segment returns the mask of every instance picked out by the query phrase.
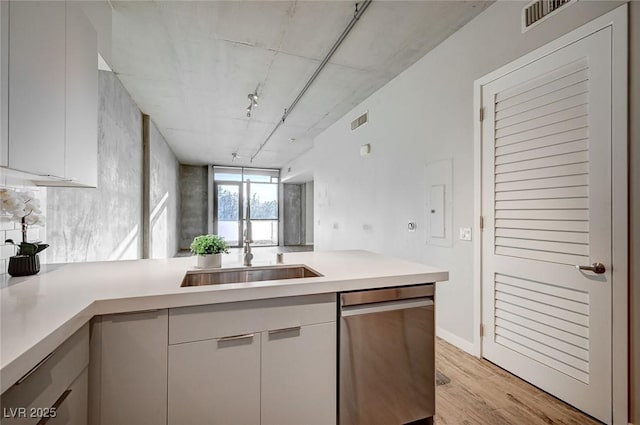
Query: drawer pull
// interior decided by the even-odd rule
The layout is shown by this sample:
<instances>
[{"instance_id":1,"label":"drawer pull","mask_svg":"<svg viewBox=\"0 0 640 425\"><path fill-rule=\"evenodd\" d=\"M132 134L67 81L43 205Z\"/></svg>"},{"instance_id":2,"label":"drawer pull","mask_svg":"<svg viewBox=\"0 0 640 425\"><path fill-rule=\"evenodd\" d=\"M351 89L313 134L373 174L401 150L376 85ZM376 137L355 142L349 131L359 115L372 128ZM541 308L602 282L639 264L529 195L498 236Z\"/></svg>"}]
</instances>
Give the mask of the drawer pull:
<instances>
[{"instance_id":1,"label":"drawer pull","mask_svg":"<svg viewBox=\"0 0 640 425\"><path fill-rule=\"evenodd\" d=\"M282 333L297 331L299 331L301 330L301 326L294 326L296 327L291 327L268 331L268 334L271 335Z\"/></svg>"},{"instance_id":2,"label":"drawer pull","mask_svg":"<svg viewBox=\"0 0 640 425\"><path fill-rule=\"evenodd\" d=\"M72 391L71 389L66 389L63 393L56 401L53 405L50 410L53 412L56 412ZM48 416L40 419L40 421L35 425L44 425L52 418L56 416Z\"/></svg>"},{"instance_id":3,"label":"drawer pull","mask_svg":"<svg viewBox=\"0 0 640 425\"><path fill-rule=\"evenodd\" d=\"M245 339L249 339L254 337L256 333L252 333L248 334L238 335L224 337L218 338L218 341L228 341Z\"/></svg>"},{"instance_id":4,"label":"drawer pull","mask_svg":"<svg viewBox=\"0 0 640 425\"><path fill-rule=\"evenodd\" d=\"M159 312L166 309L146 309L144 310L119 312L106 314L105 317L114 316L126 315L131 314L142 314L146 313Z\"/></svg>"},{"instance_id":5,"label":"drawer pull","mask_svg":"<svg viewBox=\"0 0 640 425\"><path fill-rule=\"evenodd\" d=\"M19 385L23 382L32 374L45 363L52 357L53 357L56 352L57 351L53 351L38 363L24 375L15 383L15 385Z\"/></svg>"},{"instance_id":6,"label":"drawer pull","mask_svg":"<svg viewBox=\"0 0 640 425\"><path fill-rule=\"evenodd\" d=\"M62 182L72 182L76 179L70 178L68 178L50 174L40 174L39 176L41 177L48 178Z\"/></svg>"}]
</instances>

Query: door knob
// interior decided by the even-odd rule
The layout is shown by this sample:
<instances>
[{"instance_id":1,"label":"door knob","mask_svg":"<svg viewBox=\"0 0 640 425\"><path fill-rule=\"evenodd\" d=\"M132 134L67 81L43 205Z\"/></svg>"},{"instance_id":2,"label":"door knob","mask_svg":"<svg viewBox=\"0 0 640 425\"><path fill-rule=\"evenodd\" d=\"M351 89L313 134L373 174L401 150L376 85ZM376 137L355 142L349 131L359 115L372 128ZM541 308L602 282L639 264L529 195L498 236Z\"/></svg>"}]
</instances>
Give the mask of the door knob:
<instances>
[{"instance_id":1,"label":"door knob","mask_svg":"<svg viewBox=\"0 0 640 425\"><path fill-rule=\"evenodd\" d=\"M584 266L578 265L575 266L577 269L587 271L591 271L595 273L596 274L604 274L606 270L606 267L601 263L597 262L588 266Z\"/></svg>"}]
</instances>

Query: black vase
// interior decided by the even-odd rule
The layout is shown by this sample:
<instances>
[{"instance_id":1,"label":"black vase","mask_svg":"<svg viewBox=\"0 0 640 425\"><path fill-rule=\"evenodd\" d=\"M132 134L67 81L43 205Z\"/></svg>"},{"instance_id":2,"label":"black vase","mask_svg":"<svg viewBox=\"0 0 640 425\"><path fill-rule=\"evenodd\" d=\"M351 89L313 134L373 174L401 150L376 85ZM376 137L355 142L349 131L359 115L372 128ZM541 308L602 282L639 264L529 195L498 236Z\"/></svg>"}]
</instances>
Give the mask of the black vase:
<instances>
[{"instance_id":1,"label":"black vase","mask_svg":"<svg viewBox=\"0 0 640 425\"><path fill-rule=\"evenodd\" d=\"M37 274L40 270L40 262L37 254L35 255L22 255L14 256L10 257L8 269L8 274L14 277L23 276L28 276Z\"/></svg>"}]
</instances>

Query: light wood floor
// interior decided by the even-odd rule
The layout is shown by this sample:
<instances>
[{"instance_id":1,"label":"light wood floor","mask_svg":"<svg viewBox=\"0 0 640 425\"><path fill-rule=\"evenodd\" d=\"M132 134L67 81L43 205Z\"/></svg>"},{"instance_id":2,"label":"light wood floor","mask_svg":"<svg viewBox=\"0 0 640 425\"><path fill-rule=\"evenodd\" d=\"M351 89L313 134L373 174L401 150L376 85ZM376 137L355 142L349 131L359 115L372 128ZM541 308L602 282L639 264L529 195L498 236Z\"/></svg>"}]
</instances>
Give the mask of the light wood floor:
<instances>
[{"instance_id":1,"label":"light wood floor","mask_svg":"<svg viewBox=\"0 0 640 425\"><path fill-rule=\"evenodd\" d=\"M525 425L550 424L571 424L580 425L599 424L601 423L487 361L473 357L437 337L436 342L436 370L451 380L436 387L436 412L435 421L437 425L451 424L486 425L521 424Z\"/></svg>"}]
</instances>

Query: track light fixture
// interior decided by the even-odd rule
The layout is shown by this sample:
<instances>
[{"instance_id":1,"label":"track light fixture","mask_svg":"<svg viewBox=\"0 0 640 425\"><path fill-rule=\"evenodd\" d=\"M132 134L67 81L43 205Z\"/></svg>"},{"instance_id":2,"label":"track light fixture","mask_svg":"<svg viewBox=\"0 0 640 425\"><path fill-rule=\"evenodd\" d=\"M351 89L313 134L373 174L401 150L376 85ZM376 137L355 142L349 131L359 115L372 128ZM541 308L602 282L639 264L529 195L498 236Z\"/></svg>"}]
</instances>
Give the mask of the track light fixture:
<instances>
[{"instance_id":1,"label":"track light fixture","mask_svg":"<svg viewBox=\"0 0 640 425\"><path fill-rule=\"evenodd\" d=\"M247 106L247 111L246 115L249 119L250 118L254 108L258 106L258 99L257 88L256 91L253 93L248 94L247 96L250 101L248 108Z\"/></svg>"}]
</instances>

